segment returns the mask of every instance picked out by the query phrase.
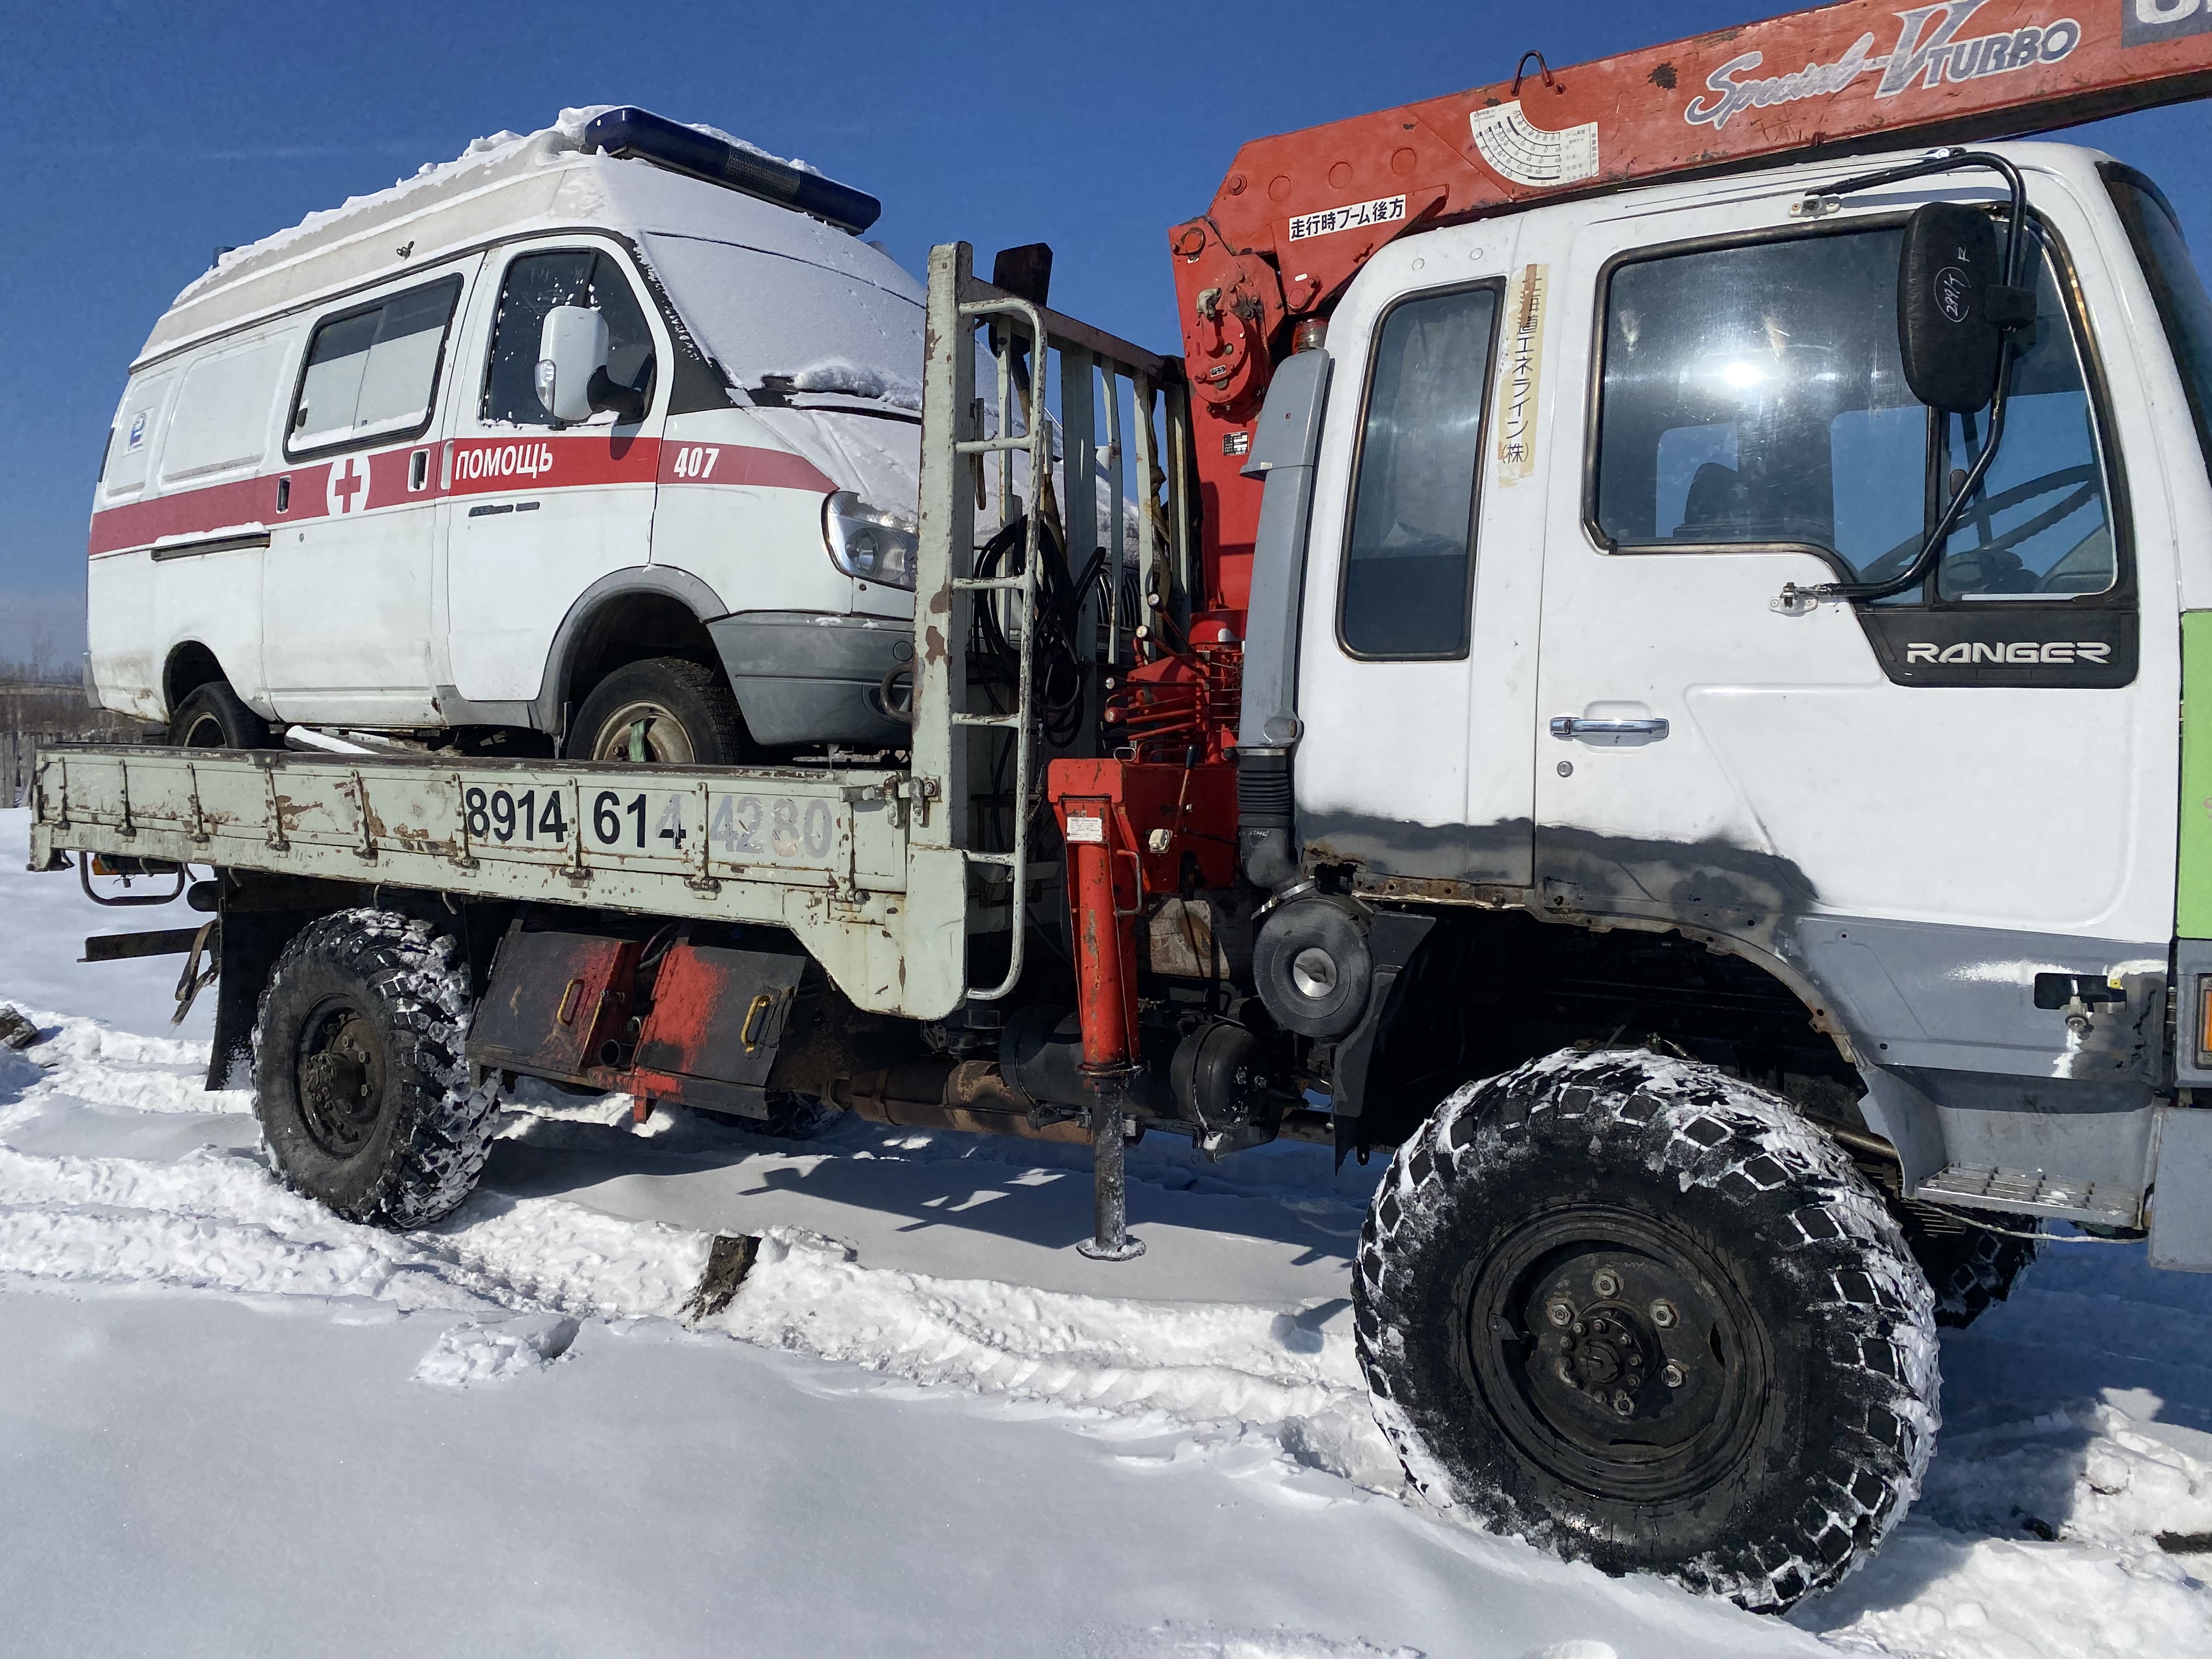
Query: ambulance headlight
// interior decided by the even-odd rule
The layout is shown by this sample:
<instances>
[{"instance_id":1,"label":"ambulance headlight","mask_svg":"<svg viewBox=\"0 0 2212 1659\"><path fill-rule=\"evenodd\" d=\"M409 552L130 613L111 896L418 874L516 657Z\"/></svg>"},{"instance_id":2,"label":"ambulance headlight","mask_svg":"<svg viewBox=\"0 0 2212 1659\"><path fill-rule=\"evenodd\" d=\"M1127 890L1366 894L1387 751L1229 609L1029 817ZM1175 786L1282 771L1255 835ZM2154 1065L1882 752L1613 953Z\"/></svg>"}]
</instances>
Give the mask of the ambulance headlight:
<instances>
[{"instance_id":1,"label":"ambulance headlight","mask_svg":"<svg viewBox=\"0 0 2212 1659\"><path fill-rule=\"evenodd\" d=\"M908 589L915 586L915 561L918 543L918 524L912 515L872 506L849 490L840 490L826 498L823 520L826 547L833 562L844 574L857 579Z\"/></svg>"}]
</instances>

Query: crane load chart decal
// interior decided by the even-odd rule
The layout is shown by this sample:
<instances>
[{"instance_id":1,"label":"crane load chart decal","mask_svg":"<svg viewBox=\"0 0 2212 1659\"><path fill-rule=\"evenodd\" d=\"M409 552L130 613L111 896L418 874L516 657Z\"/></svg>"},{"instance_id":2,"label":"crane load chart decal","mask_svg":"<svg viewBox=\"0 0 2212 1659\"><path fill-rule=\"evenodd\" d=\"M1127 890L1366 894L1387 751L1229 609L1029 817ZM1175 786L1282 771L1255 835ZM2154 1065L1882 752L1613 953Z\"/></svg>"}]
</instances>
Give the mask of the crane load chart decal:
<instances>
[{"instance_id":1,"label":"crane load chart decal","mask_svg":"<svg viewBox=\"0 0 2212 1659\"><path fill-rule=\"evenodd\" d=\"M1595 176L1600 169L1598 129L1595 121L1551 132L1534 125L1524 114L1517 100L1473 111L1470 118L1474 143L1483 161L1496 173L1513 183L1533 187L1558 186Z\"/></svg>"}]
</instances>

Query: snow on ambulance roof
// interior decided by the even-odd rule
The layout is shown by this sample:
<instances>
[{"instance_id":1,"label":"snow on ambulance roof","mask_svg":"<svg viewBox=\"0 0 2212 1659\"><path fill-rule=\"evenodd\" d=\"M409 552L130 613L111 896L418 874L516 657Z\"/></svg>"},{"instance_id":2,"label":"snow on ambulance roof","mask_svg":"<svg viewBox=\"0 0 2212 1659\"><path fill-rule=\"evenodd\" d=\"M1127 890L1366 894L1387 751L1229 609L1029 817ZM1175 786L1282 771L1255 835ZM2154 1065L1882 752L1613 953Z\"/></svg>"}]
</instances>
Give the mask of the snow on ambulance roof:
<instances>
[{"instance_id":1,"label":"snow on ambulance roof","mask_svg":"<svg viewBox=\"0 0 2212 1659\"><path fill-rule=\"evenodd\" d=\"M299 224L223 255L214 267L185 288L156 325L138 358L138 365L216 334L438 263L451 255L515 234L593 227L638 240L646 229L739 246L813 264L872 288L919 301L919 287L886 253L805 214L654 165L586 149L586 129L617 106L564 109L555 125L525 136L504 131L474 142L452 161L429 165L392 186L309 215ZM783 167L819 173L802 161L787 161L710 126L693 130Z\"/></svg>"}]
</instances>

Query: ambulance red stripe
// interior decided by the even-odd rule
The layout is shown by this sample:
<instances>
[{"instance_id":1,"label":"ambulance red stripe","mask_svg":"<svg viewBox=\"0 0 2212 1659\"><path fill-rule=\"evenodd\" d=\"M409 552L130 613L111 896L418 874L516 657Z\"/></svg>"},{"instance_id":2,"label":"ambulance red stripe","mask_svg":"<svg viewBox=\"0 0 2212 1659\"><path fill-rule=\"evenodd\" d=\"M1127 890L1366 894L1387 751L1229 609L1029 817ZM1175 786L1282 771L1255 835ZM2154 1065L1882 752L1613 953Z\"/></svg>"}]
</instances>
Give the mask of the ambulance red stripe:
<instances>
[{"instance_id":1,"label":"ambulance red stripe","mask_svg":"<svg viewBox=\"0 0 2212 1659\"><path fill-rule=\"evenodd\" d=\"M208 533L255 521L272 528L329 516L333 510L371 513L454 496L640 483L727 485L788 489L827 495L838 486L808 461L786 451L644 438L614 439L598 434L440 441L308 462L241 480L208 485L96 511L91 519L90 556L149 547L160 540ZM424 485L409 489L416 454L426 455ZM287 506L278 508L280 482L290 480ZM362 461L368 470L365 492L354 463Z\"/></svg>"}]
</instances>

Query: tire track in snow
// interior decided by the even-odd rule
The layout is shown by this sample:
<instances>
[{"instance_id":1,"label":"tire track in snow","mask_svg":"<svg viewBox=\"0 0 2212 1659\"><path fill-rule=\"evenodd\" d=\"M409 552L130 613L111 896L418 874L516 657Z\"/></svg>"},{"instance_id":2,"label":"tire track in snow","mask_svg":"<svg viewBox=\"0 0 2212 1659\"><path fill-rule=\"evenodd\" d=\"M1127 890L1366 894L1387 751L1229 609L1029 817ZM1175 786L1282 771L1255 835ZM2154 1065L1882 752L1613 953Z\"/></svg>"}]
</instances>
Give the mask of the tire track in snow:
<instances>
[{"instance_id":1,"label":"tire track in snow","mask_svg":"<svg viewBox=\"0 0 2212 1659\"><path fill-rule=\"evenodd\" d=\"M200 1093L206 1047L48 1018L61 1030L32 1051L43 1073L0 1054L0 1277L55 1286L168 1287L335 1311L362 1302L469 1320L440 1337L448 1370L501 1373L465 1339L501 1340L545 1318L679 1320L704 1267L711 1236L695 1230L612 1217L565 1200L481 1193L439 1228L401 1236L347 1224L280 1185L260 1153L204 1148L170 1161L38 1152L7 1144L10 1125L83 1107L161 1113L249 1110L250 1095ZM1402 1483L1371 1417L1347 1340L1267 1309L1216 1304L1142 1304L872 1267L840 1243L798 1230L771 1230L745 1286L704 1331L859 1367L883 1377L1067 1409L1088 1431L1130 1443L1118 1460L1136 1471L1200 1463L1275 1481L1300 1462L1394 1494ZM1923 1503L1869 1567L1790 1619L1839 1650L1941 1659L2088 1659L2212 1651L2212 1603L2199 1558L2165 1556L2150 1534L2212 1527L2212 1457L2195 1457L2183 1432L2100 1407L1954 1435L1942 1443ZM2128 1301L2029 1284L2020 1310L2051 1304L2019 1337L2083 1357L2139 1350L2148 1328L2197 1328L2200 1316L2172 1308L2131 1330ZM1326 1180L1297 1189L1295 1162L1233 1182L1162 1159L1149 1177L1357 1213L1358 1198ZM2055 1543L2006 1534L2019 1492L2057 1484L2064 1531ZM951 1154L844 1129L815 1146L831 1157L941 1157ZM1170 1650L1273 1653L1237 1633L1192 1631Z\"/></svg>"},{"instance_id":2,"label":"tire track in snow","mask_svg":"<svg viewBox=\"0 0 2212 1659\"><path fill-rule=\"evenodd\" d=\"M59 1283L147 1285L309 1299L375 1298L404 1310L552 1312L597 1320L680 1319L705 1268L711 1234L615 1217L558 1198L517 1198L482 1191L436 1228L400 1236L346 1223L281 1185L260 1154L205 1148L170 1162L28 1152L0 1141L0 1273ZM702 1328L927 1385L944 1384L1089 1412L1204 1426L1246 1424L1267 1430L1301 1460L1395 1491L1398 1470L1370 1420L1352 1345L1342 1335L1304 1329L1277 1310L1230 1304L1123 1301L864 1266L847 1245L799 1230L773 1229L738 1296ZM204 1045L114 1041L118 1034L75 1020L33 1054L52 1069L20 1102L27 1111L71 1100L163 1111L190 1081L174 1069L204 1064Z\"/></svg>"}]
</instances>

